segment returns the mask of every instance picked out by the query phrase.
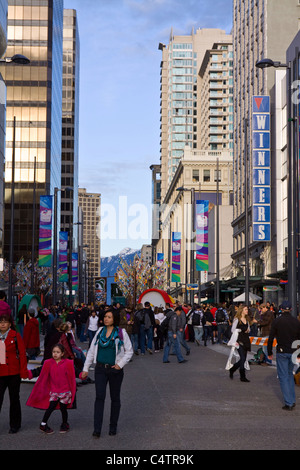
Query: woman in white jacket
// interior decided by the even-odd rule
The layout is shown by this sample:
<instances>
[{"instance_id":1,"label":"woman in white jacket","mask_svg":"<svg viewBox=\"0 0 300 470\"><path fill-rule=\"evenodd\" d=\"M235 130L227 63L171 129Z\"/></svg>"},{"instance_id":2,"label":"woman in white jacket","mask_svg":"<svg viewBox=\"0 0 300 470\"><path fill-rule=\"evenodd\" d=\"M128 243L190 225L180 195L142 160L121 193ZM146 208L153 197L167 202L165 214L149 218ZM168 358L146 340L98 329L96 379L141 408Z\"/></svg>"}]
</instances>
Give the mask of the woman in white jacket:
<instances>
[{"instance_id":1,"label":"woman in white jacket","mask_svg":"<svg viewBox=\"0 0 300 470\"><path fill-rule=\"evenodd\" d=\"M124 329L117 328L117 317L114 311L111 309L106 311L104 318L104 327L99 328L95 335L88 352L81 377L84 380L88 375L88 370L92 363L96 363L95 372L95 377L96 397L94 411L94 428L93 437L100 438L102 425L107 383L109 382L111 402L111 408L109 434L116 435L121 405L120 398L121 387L123 379L123 368L130 360L133 354L132 344L128 335Z\"/></svg>"}]
</instances>

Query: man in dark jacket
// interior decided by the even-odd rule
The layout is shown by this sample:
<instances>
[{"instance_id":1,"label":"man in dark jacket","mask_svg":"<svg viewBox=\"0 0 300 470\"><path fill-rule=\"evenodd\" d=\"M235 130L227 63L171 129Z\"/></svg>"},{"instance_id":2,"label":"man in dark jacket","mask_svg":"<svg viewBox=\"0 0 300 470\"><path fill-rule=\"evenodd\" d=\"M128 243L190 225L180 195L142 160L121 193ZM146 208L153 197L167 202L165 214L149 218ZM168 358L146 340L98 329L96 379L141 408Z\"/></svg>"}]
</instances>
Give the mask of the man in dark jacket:
<instances>
[{"instance_id":1,"label":"man in dark jacket","mask_svg":"<svg viewBox=\"0 0 300 470\"><path fill-rule=\"evenodd\" d=\"M176 355L179 363L183 363L187 362L183 357L181 351L180 344L178 336L178 332L180 323L181 307L177 307L174 311L170 311L166 313L167 318L169 318L168 333L167 340L165 344L163 358L163 363L167 363L171 362L168 359L171 347L173 346Z\"/></svg>"},{"instance_id":2,"label":"man in dark jacket","mask_svg":"<svg viewBox=\"0 0 300 470\"><path fill-rule=\"evenodd\" d=\"M140 324L140 341L141 355L145 355L145 350L146 342L147 340L147 351L151 354L153 353L152 349L153 337L154 327L156 326L155 322L155 318L153 310L152 310L150 302L146 301L144 305L144 309L141 310L137 313Z\"/></svg>"},{"instance_id":3,"label":"man in dark jacket","mask_svg":"<svg viewBox=\"0 0 300 470\"><path fill-rule=\"evenodd\" d=\"M290 314L291 309L291 305L288 301L284 301L281 306L281 315L274 320L271 326L267 347L269 360L273 360L273 352L272 350L275 337L277 341L276 354L276 361L278 377L285 404L282 409L291 411L295 406L296 399L295 394L295 385L293 372L295 364L293 363L292 356L296 348L296 346L292 344L300 339L300 324L299 320Z\"/></svg>"}]
</instances>

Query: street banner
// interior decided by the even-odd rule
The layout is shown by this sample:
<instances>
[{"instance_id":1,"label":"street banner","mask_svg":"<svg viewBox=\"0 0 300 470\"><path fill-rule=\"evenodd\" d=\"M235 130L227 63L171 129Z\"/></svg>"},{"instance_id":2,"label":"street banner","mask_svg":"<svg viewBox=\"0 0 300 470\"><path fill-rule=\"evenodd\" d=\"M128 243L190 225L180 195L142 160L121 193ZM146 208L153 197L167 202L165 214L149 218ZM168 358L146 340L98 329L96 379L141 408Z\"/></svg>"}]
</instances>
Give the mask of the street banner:
<instances>
[{"instance_id":1,"label":"street banner","mask_svg":"<svg viewBox=\"0 0 300 470\"><path fill-rule=\"evenodd\" d=\"M173 232L172 235L172 278L171 282L173 282L180 283L181 281L180 273L181 267L181 233L179 232Z\"/></svg>"},{"instance_id":2,"label":"street banner","mask_svg":"<svg viewBox=\"0 0 300 470\"><path fill-rule=\"evenodd\" d=\"M157 268L159 268L163 265L164 261L164 254L162 253L157 253L157 260L156 264Z\"/></svg>"},{"instance_id":3,"label":"street banner","mask_svg":"<svg viewBox=\"0 0 300 470\"><path fill-rule=\"evenodd\" d=\"M39 267L52 267L52 227L53 205L53 196L40 196L40 214L39 237Z\"/></svg>"},{"instance_id":4,"label":"street banner","mask_svg":"<svg viewBox=\"0 0 300 470\"><path fill-rule=\"evenodd\" d=\"M59 267L60 271L59 282L65 282L67 283L69 278L68 273L68 232L61 231L59 234Z\"/></svg>"},{"instance_id":5,"label":"street banner","mask_svg":"<svg viewBox=\"0 0 300 470\"><path fill-rule=\"evenodd\" d=\"M97 279L96 278L95 285L95 301L98 302L106 302L107 300L107 278L105 277Z\"/></svg>"},{"instance_id":6,"label":"street banner","mask_svg":"<svg viewBox=\"0 0 300 470\"><path fill-rule=\"evenodd\" d=\"M209 201L202 200L198 200L196 204L196 270L197 272L209 270L209 263L208 240L208 228L209 206Z\"/></svg>"},{"instance_id":7,"label":"street banner","mask_svg":"<svg viewBox=\"0 0 300 470\"><path fill-rule=\"evenodd\" d=\"M72 253L72 290L74 291L78 291L78 253Z\"/></svg>"},{"instance_id":8,"label":"street banner","mask_svg":"<svg viewBox=\"0 0 300 470\"><path fill-rule=\"evenodd\" d=\"M252 139L253 155L252 159L253 175L253 241L266 242L271 242L271 180L270 123L270 96L253 96L252 111L252 126L253 132Z\"/></svg>"}]
</instances>

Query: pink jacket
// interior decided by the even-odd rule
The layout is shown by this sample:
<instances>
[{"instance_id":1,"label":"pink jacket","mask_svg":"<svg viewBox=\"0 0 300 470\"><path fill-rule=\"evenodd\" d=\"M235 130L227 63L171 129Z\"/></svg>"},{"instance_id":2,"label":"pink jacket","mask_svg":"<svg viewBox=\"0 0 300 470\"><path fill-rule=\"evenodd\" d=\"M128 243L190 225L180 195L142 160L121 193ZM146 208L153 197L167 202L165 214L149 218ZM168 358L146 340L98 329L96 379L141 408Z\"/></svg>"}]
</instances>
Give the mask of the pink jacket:
<instances>
[{"instance_id":1,"label":"pink jacket","mask_svg":"<svg viewBox=\"0 0 300 470\"><path fill-rule=\"evenodd\" d=\"M47 409L49 406L50 398L49 396L50 392L61 393L71 391L72 397L72 403L68 405L68 408L72 408L76 392L76 380L73 360L63 359L58 363L52 358L45 361L40 375L27 401L26 405L34 408L43 409Z\"/></svg>"}]
</instances>

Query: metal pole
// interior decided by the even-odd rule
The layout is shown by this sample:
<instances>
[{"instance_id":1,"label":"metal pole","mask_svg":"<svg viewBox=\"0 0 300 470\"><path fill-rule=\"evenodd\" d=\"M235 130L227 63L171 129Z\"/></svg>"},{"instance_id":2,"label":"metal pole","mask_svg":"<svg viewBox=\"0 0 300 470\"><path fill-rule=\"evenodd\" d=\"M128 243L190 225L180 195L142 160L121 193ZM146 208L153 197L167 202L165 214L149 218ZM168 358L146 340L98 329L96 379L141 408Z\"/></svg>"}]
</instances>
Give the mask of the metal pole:
<instances>
[{"instance_id":1,"label":"metal pole","mask_svg":"<svg viewBox=\"0 0 300 470\"><path fill-rule=\"evenodd\" d=\"M11 193L11 219L10 236L9 259L9 275L8 296L8 302L12 310L13 308L13 275L14 253L14 215L15 183L15 158L16 136L16 117L14 117L13 126L13 138L12 161L12 170Z\"/></svg>"},{"instance_id":2,"label":"metal pole","mask_svg":"<svg viewBox=\"0 0 300 470\"><path fill-rule=\"evenodd\" d=\"M296 220L297 216L296 211L296 188L298 187L296 177L297 177L295 151L294 133L292 132L293 120L291 92L291 66L287 67L287 92L288 114L288 195L288 290L289 300L292 306L292 315L297 318L297 291L296 287L297 283L297 262L296 257L297 253L296 240Z\"/></svg>"},{"instance_id":3,"label":"metal pole","mask_svg":"<svg viewBox=\"0 0 300 470\"><path fill-rule=\"evenodd\" d=\"M249 119L245 118L244 125L244 135L245 139L244 146L245 158L244 162L245 178L245 183L244 181L245 187L245 303L248 307L249 303L249 212L248 214L249 208L249 195L248 176L249 178L248 171L248 120Z\"/></svg>"},{"instance_id":4,"label":"metal pole","mask_svg":"<svg viewBox=\"0 0 300 470\"><path fill-rule=\"evenodd\" d=\"M219 304L220 302L220 247L219 232L220 224L219 219L220 221L219 208L219 158L217 158L217 204L216 209L217 207L216 222L216 303Z\"/></svg>"},{"instance_id":5,"label":"metal pole","mask_svg":"<svg viewBox=\"0 0 300 470\"><path fill-rule=\"evenodd\" d=\"M57 299L57 200L58 188L54 188L54 236L53 257L53 305L56 305Z\"/></svg>"},{"instance_id":6,"label":"metal pole","mask_svg":"<svg viewBox=\"0 0 300 470\"><path fill-rule=\"evenodd\" d=\"M34 175L33 196L33 214L32 235L32 247L31 268L31 288L30 290L31 294L34 294L35 288L35 239L36 217L36 157L34 157Z\"/></svg>"},{"instance_id":7,"label":"metal pole","mask_svg":"<svg viewBox=\"0 0 300 470\"><path fill-rule=\"evenodd\" d=\"M191 190L191 239L190 244L191 242L190 255L190 279L191 287L190 302L192 306L194 302L194 292L192 288L192 284L194 283L194 239L195 219L195 213L194 215L195 209L195 191L193 187Z\"/></svg>"},{"instance_id":8,"label":"metal pole","mask_svg":"<svg viewBox=\"0 0 300 470\"><path fill-rule=\"evenodd\" d=\"M69 302L70 308L72 305L72 264L73 240L73 224L70 224L69 233Z\"/></svg>"}]
</instances>

